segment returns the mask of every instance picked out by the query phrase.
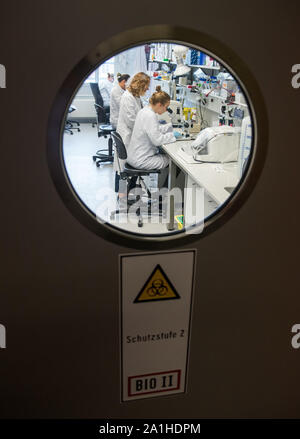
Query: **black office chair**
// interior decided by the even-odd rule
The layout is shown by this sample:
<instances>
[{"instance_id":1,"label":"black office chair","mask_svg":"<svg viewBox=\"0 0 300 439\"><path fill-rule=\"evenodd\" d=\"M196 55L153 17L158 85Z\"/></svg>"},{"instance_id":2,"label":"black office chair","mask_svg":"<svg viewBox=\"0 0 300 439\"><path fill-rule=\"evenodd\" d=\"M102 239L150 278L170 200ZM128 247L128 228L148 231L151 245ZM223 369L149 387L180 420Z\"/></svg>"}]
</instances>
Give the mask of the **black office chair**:
<instances>
[{"instance_id":1,"label":"black office chair","mask_svg":"<svg viewBox=\"0 0 300 439\"><path fill-rule=\"evenodd\" d=\"M120 159L125 160L127 159L127 152L125 146L119 133L115 131L111 133L112 135L116 153L117 155L117 162L120 174L120 180L126 180L127 184L127 195L126 199L127 203L125 208L120 207L120 208L112 212L110 216L112 221L116 215L122 213L128 213L129 208L131 204L128 199L130 183L133 178L137 181L135 187L145 189L149 199L151 199L151 193L144 183L143 176L148 176L153 173L158 174L161 172L159 169L145 170L137 169L133 167L126 162L123 170L121 170ZM139 202L139 207L136 212L137 216L139 217L138 224L139 228L143 226L143 221L141 213L141 208L143 205L140 195L137 195L135 202ZM146 207L148 214L151 213L151 206L147 202ZM159 215L163 214L159 211Z\"/></svg>"},{"instance_id":2,"label":"black office chair","mask_svg":"<svg viewBox=\"0 0 300 439\"><path fill-rule=\"evenodd\" d=\"M80 127L79 129L80 124L78 121L74 120L71 121L66 119L65 126L64 130L72 135L73 135L73 130L78 130L76 131L80 132ZM78 109L75 106L71 105L68 110L68 112L69 114ZM75 126L72 124L77 124L77 127L73 127Z\"/></svg>"},{"instance_id":3,"label":"black office chair","mask_svg":"<svg viewBox=\"0 0 300 439\"><path fill-rule=\"evenodd\" d=\"M99 167L101 163L106 162L113 162L113 143L112 139L111 134L114 130L112 126L109 123L109 107L104 107L103 99L100 92L98 83L90 83L90 87L94 97L95 101L95 106L97 117L97 127L98 137L104 136L105 138L109 137L108 142L108 149L102 149L97 151L93 157L93 161L96 162L96 166Z\"/></svg>"}]
</instances>

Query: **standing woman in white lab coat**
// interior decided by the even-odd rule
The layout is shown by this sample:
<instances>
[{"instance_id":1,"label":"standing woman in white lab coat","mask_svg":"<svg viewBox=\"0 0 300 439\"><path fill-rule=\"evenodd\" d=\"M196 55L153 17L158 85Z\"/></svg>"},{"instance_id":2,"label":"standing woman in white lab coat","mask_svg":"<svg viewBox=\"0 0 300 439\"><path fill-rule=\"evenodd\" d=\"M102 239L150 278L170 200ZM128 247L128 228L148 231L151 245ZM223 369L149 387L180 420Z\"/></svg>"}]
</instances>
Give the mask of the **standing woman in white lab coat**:
<instances>
[{"instance_id":1,"label":"standing woman in white lab coat","mask_svg":"<svg viewBox=\"0 0 300 439\"><path fill-rule=\"evenodd\" d=\"M120 135L127 151L129 145L137 114L141 110L142 106L140 97L146 94L150 84L150 78L147 74L140 72L133 77L127 90L123 93L120 104L119 116L117 126L117 131ZM127 193L119 192L119 184L120 178L118 165L115 152L114 163L114 170L116 171L115 186L115 191L119 193L119 198L125 197ZM124 165L124 161L120 161L121 169Z\"/></svg>"},{"instance_id":2,"label":"standing woman in white lab coat","mask_svg":"<svg viewBox=\"0 0 300 439\"><path fill-rule=\"evenodd\" d=\"M113 87L110 98L110 124L112 125L113 129L116 129L117 125L120 107L120 103L122 96L126 89L126 83L131 75L126 74L122 74L118 73L117 78L117 82Z\"/></svg>"},{"instance_id":3,"label":"standing woman in white lab coat","mask_svg":"<svg viewBox=\"0 0 300 439\"><path fill-rule=\"evenodd\" d=\"M172 123L161 125L159 122L158 116L166 112L170 102L170 97L166 92L162 91L160 86L156 86L156 91L149 100L149 105L145 107L138 113L128 149L127 154L128 154L127 161L130 165L138 169L143 169L147 170L154 169L162 169L167 167L169 163L168 156L158 151L158 147L164 144L175 142L177 134L173 132ZM161 178L159 183L160 187L166 177L166 172L161 174Z\"/></svg>"},{"instance_id":4,"label":"standing woman in white lab coat","mask_svg":"<svg viewBox=\"0 0 300 439\"><path fill-rule=\"evenodd\" d=\"M103 101L103 103L104 107L109 108L110 102L110 97L113 86L114 79L114 75L112 73L108 73L107 76L107 78L99 83L99 88Z\"/></svg>"}]
</instances>

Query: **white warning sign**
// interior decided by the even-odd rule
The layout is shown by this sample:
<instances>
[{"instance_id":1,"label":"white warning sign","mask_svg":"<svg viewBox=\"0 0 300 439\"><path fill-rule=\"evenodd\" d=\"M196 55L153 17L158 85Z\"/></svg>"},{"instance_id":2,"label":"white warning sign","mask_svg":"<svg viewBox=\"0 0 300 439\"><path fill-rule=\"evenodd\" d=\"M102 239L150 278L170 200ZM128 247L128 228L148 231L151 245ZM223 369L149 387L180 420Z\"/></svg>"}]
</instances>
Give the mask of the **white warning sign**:
<instances>
[{"instance_id":1,"label":"white warning sign","mask_svg":"<svg viewBox=\"0 0 300 439\"><path fill-rule=\"evenodd\" d=\"M124 401L182 393L186 391L189 342L193 286L196 250L186 250L184 251L156 252L124 255L120 255L121 335L121 357L122 379L121 400Z\"/></svg>"}]
</instances>

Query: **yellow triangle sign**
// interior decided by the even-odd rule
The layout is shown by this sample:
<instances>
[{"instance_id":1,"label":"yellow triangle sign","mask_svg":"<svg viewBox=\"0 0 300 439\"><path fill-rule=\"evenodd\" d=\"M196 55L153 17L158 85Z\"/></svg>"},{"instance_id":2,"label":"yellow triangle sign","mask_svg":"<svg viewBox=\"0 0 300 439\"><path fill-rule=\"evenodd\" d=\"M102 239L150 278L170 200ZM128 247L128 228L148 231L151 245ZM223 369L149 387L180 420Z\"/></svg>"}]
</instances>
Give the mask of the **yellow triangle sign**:
<instances>
[{"instance_id":1,"label":"yellow triangle sign","mask_svg":"<svg viewBox=\"0 0 300 439\"><path fill-rule=\"evenodd\" d=\"M159 264L157 264L153 271L146 282L141 290L135 299L133 303L147 302L152 301L166 300L175 299L179 299L180 297L176 290Z\"/></svg>"}]
</instances>

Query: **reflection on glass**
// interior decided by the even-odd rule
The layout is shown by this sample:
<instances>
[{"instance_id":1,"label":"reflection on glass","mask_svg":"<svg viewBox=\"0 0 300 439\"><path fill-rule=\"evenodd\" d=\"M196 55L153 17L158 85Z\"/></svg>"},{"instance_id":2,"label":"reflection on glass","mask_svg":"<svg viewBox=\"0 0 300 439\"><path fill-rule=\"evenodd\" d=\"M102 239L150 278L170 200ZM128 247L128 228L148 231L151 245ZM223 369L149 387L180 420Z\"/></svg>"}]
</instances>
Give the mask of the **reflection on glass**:
<instances>
[{"instance_id":1,"label":"reflection on glass","mask_svg":"<svg viewBox=\"0 0 300 439\"><path fill-rule=\"evenodd\" d=\"M222 206L235 190L246 168L252 145L252 119L244 93L236 78L213 58L193 48L162 42L141 45L118 54L101 65L82 83L71 105L62 142L65 167L72 186L80 199L97 218L100 223L107 223L124 231L146 235L164 235L172 233L201 233L206 219Z\"/></svg>"}]
</instances>

